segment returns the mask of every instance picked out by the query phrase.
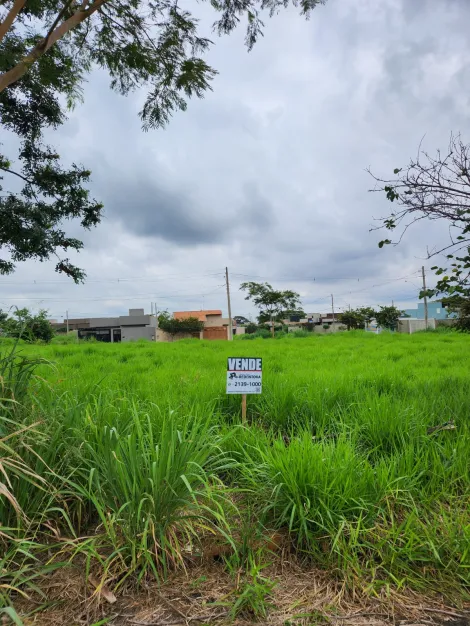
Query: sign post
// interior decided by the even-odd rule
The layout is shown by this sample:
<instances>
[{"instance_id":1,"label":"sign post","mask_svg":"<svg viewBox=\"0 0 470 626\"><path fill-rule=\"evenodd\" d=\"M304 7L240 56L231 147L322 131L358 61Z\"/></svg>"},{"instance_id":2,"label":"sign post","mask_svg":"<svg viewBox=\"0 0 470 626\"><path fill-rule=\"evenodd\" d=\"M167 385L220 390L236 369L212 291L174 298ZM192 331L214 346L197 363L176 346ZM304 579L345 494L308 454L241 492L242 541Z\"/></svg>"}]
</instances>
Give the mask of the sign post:
<instances>
[{"instance_id":1,"label":"sign post","mask_svg":"<svg viewBox=\"0 0 470 626\"><path fill-rule=\"evenodd\" d=\"M248 358L244 357L238 358L231 358L229 357L227 361L227 380L226 393L232 395L242 395L242 422L246 421L247 394L261 394L262 390L262 358Z\"/></svg>"}]
</instances>

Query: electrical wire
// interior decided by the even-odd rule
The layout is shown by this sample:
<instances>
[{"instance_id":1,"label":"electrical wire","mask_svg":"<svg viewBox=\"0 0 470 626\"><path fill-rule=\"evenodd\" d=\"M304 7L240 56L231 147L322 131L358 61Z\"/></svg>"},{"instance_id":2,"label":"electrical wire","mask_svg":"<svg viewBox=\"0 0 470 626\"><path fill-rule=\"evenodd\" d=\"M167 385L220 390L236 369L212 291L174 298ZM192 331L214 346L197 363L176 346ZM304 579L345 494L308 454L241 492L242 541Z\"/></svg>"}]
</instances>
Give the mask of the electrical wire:
<instances>
[{"instance_id":1,"label":"electrical wire","mask_svg":"<svg viewBox=\"0 0 470 626\"><path fill-rule=\"evenodd\" d=\"M190 294L184 293L162 294L149 293L143 294L135 294L130 297L123 297L119 295L109 295L105 297L91 298L81 298L74 300L70 298L62 298L58 299L39 296L37 297L3 297L3 300L12 300L16 301L23 300L42 302L71 302L94 301L102 301L117 300L121 301L134 300L140 298L156 298L160 299L173 298L180 298L184 299L193 298L210 295L225 285L219 285L213 290L206 293Z\"/></svg>"},{"instance_id":2,"label":"electrical wire","mask_svg":"<svg viewBox=\"0 0 470 626\"><path fill-rule=\"evenodd\" d=\"M101 279L87 279L85 284L107 283L111 283L115 282L120 283L131 282L156 282L170 278L181 276L187 279L191 279L205 277L212 277L223 276L224 272L218 272L216 273L197 274L191 275L181 273L179 274L170 274L151 277L120 277ZM70 280L71 279L65 278L61 280L54 280L11 281L0 281L0 286L30 285L37 284L52 284L71 285Z\"/></svg>"}]
</instances>

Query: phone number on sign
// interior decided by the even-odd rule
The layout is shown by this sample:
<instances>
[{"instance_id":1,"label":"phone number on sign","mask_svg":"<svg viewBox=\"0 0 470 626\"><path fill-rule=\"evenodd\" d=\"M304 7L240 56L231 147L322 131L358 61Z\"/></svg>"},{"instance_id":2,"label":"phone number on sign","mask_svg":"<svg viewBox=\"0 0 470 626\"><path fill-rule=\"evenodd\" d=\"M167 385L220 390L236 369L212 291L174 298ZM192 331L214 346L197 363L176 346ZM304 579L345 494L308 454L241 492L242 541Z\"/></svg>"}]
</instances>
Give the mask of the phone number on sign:
<instances>
[{"instance_id":1,"label":"phone number on sign","mask_svg":"<svg viewBox=\"0 0 470 626\"><path fill-rule=\"evenodd\" d=\"M250 386L257 386L257 387L261 386L261 383L259 382L237 382L235 381L231 383L231 385L236 386L245 386L243 387Z\"/></svg>"}]
</instances>

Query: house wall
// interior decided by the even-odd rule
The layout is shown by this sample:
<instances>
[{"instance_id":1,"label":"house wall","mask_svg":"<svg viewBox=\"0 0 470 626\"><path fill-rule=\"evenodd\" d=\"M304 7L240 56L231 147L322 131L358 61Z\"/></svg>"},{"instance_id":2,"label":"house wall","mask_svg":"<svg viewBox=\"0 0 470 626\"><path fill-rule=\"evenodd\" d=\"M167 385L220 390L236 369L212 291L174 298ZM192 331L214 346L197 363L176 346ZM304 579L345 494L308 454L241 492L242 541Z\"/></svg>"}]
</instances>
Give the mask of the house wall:
<instances>
[{"instance_id":1,"label":"house wall","mask_svg":"<svg viewBox=\"0 0 470 626\"><path fill-rule=\"evenodd\" d=\"M437 320L452 318L456 317L456 313L449 313L447 309L446 309L439 300L434 302L428 302L428 318L433 318ZM421 319L425 319L424 302L417 302L417 308L413 309L409 309L405 310L405 313L412 318Z\"/></svg>"},{"instance_id":2,"label":"house wall","mask_svg":"<svg viewBox=\"0 0 470 626\"><path fill-rule=\"evenodd\" d=\"M156 341L156 330L154 327L146 326L121 326L121 342L135 341L139 339L146 339L152 341Z\"/></svg>"},{"instance_id":3,"label":"house wall","mask_svg":"<svg viewBox=\"0 0 470 626\"><path fill-rule=\"evenodd\" d=\"M120 316L118 325L123 327L128 326L156 326L156 317L149 315L141 315L133 314L135 315Z\"/></svg>"},{"instance_id":4,"label":"house wall","mask_svg":"<svg viewBox=\"0 0 470 626\"><path fill-rule=\"evenodd\" d=\"M120 327L119 317L110 317L108 318L102 317L100 318L89 318L89 327L92 328L109 327L107 328L114 327Z\"/></svg>"},{"instance_id":5,"label":"house wall","mask_svg":"<svg viewBox=\"0 0 470 626\"><path fill-rule=\"evenodd\" d=\"M228 325L230 319L226 318L222 318L222 315L208 315L204 323L205 328L212 327L219 327L225 325L223 324Z\"/></svg>"},{"instance_id":6,"label":"house wall","mask_svg":"<svg viewBox=\"0 0 470 626\"><path fill-rule=\"evenodd\" d=\"M332 333L346 331L346 326L342 323L337 322L329 324L327 329L323 328L322 324L313 326L313 332L319 334L328 334Z\"/></svg>"},{"instance_id":7,"label":"house wall","mask_svg":"<svg viewBox=\"0 0 470 626\"><path fill-rule=\"evenodd\" d=\"M177 341L183 339L189 339L198 338L198 337L193 335L189 333L179 333L174 336L166 332L159 328L155 328L156 336L156 342L170 342ZM199 334L199 339L202 339L202 333Z\"/></svg>"},{"instance_id":8,"label":"house wall","mask_svg":"<svg viewBox=\"0 0 470 626\"><path fill-rule=\"evenodd\" d=\"M456 325L457 319L455 318L447 318L449 319L441 320L437 320L436 322L436 326L439 327L452 327Z\"/></svg>"},{"instance_id":9,"label":"house wall","mask_svg":"<svg viewBox=\"0 0 470 626\"><path fill-rule=\"evenodd\" d=\"M397 332L411 334L418 331L425 330L426 328L426 324L425 319L416 319L406 318L404 319L400 319L398 323ZM433 318L428 318L428 328L433 330L436 326L436 320Z\"/></svg>"}]
</instances>

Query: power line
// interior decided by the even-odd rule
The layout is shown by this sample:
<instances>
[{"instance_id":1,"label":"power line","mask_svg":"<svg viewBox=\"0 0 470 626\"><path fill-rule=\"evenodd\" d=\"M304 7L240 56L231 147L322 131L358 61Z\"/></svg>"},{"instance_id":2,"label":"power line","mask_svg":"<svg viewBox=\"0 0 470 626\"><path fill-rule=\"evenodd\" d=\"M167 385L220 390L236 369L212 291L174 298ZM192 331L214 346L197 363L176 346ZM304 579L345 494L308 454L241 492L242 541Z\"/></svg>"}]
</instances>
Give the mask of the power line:
<instances>
[{"instance_id":1,"label":"power line","mask_svg":"<svg viewBox=\"0 0 470 626\"><path fill-rule=\"evenodd\" d=\"M376 277L371 277L359 278L348 276L350 277L327 277L323 276L319 277L314 276L310 278L304 277L287 277L283 276L273 277L250 274L245 274L233 272L230 274L234 277L254 278L282 282L326 282L331 280L363 282L374 280L376 280ZM405 276L387 279L390 281L397 281L412 277L421 273L421 269Z\"/></svg>"},{"instance_id":2,"label":"power line","mask_svg":"<svg viewBox=\"0 0 470 626\"><path fill-rule=\"evenodd\" d=\"M105 297L94 298L79 298L75 300L70 298L52 298L39 296L27 297L3 297L3 300L23 301L54 302L71 302L94 301L121 300L120 301L134 300L140 298L159 298L163 299L170 298L180 298L184 299L193 298L210 295L225 285L219 285L214 289L206 293L190 294L184 293L162 294L149 293L141 294L135 294L130 297L123 297L119 295L109 295Z\"/></svg>"},{"instance_id":3,"label":"power line","mask_svg":"<svg viewBox=\"0 0 470 626\"><path fill-rule=\"evenodd\" d=\"M101 279L87 279L85 284L108 283L123 283L132 281L133 282L156 282L163 280L180 276L188 279L223 276L223 272L219 272L215 273L197 274L191 275L179 273L163 275L152 277L139 276L135 277L120 277ZM64 278L65 279L52 281L53 280L11 281L0 281L0 285L6 286L42 284L50 284L71 285L70 279Z\"/></svg>"}]
</instances>

